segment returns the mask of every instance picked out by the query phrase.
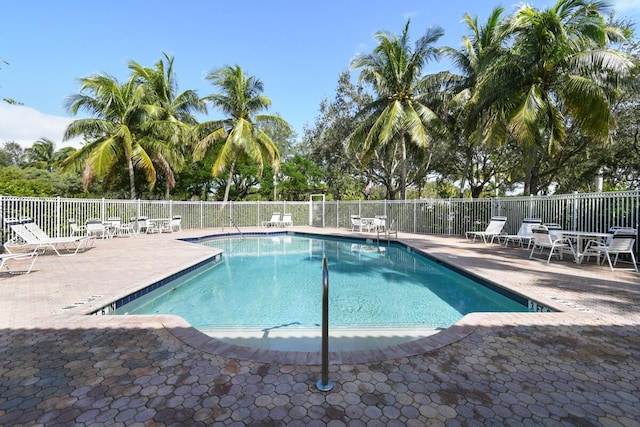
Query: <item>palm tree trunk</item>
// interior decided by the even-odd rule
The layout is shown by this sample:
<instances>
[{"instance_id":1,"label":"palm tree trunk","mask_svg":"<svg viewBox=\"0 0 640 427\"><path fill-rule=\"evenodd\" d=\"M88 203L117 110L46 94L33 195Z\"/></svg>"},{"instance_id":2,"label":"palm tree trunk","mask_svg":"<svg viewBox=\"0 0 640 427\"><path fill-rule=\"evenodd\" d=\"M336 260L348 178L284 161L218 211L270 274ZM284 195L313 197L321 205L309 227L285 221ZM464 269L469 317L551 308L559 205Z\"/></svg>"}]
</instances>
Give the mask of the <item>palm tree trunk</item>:
<instances>
[{"instance_id":1,"label":"palm tree trunk","mask_svg":"<svg viewBox=\"0 0 640 427\"><path fill-rule=\"evenodd\" d=\"M229 172L226 185L225 192L223 200L223 203L226 203L228 200L234 172L236 163L236 159L235 157L229 169Z\"/></svg>"},{"instance_id":2,"label":"palm tree trunk","mask_svg":"<svg viewBox=\"0 0 640 427\"><path fill-rule=\"evenodd\" d=\"M135 177L134 168L131 156L128 156L127 161L128 165L129 177L130 185L131 199L136 201L137 197L135 186Z\"/></svg>"},{"instance_id":3,"label":"palm tree trunk","mask_svg":"<svg viewBox=\"0 0 640 427\"><path fill-rule=\"evenodd\" d=\"M401 154L402 158L401 173L401 199L406 201L406 191L407 171L407 167L406 162L407 158L407 154L405 138L403 133L400 138L401 138Z\"/></svg>"}]
</instances>

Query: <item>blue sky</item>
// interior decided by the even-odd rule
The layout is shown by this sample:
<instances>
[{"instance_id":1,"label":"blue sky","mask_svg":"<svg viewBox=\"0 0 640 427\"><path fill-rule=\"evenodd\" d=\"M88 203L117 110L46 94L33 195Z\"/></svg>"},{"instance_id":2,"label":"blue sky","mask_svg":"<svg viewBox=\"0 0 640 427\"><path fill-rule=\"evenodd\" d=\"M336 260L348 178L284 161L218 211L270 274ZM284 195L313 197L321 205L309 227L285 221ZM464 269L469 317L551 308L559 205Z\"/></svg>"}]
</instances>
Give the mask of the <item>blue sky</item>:
<instances>
[{"instance_id":1,"label":"blue sky","mask_svg":"<svg viewBox=\"0 0 640 427\"><path fill-rule=\"evenodd\" d=\"M501 4L508 15L516 9L518 1L452 0L446 2L403 0L328 0L322 1L288 0L253 1L157 0L90 2L70 0L48 1L21 0L5 2L0 10L0 58L10 63L0 65L0 95L23 102L23 107L12 107L0 102L0 144L12 140L29 147L36 139L45 136L62 146L62 131L72 119L64 109L64 99L80 89L76 79L105 71L123 81L129 76L128 61L133 60L150 67L166 52L176 58L174 63L180 90L195 89L202 97L218 90L203 78L209 70L221 66L238 64L248 73L261 79L264 84L264 94L273 101L269 112L281 114L301 136L305 124L313 125L321 99L333 97L339 73L347 68L356 53L369 52L375 47L374 33L382 29L399 35L407 19L411 17L411 35L415 41L429 26L440 25L446 32L438 45L458 47L466 27L460 22L465 12L476 15L483 21L494 6ZM636 0L615 0L614 4L620 15L640 23L640 3ZM529 3L541 8L551 5L551 0L534 0ZM446 64L434 63L427 72L445 68Z\"/></svg>"}]
</instances>

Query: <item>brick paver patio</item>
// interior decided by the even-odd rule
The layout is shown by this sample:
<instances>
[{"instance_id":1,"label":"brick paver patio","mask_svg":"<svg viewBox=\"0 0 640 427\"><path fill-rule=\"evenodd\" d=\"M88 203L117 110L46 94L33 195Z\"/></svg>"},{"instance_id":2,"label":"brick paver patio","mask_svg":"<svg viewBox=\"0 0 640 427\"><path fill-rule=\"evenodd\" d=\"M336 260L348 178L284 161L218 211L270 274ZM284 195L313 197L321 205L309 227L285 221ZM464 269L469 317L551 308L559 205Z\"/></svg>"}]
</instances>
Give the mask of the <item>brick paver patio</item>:
<instances>
[{"instance_id":1,"label":"brick paver patio","mask_svg":"<svg viewBox=\"0 0 640 427\"><path fill-rule=\"evenodd\" d=\"M0 275L0 425L173 425L334 426L455 425L640 426L640 273L615 271L593 264L577 265L569 261L538 262L528 260L528 251L467 242L458 237L419 236L400 233L400 239L443 260L501 284L562 311L557 313L471 314L446 331L413 344L366 352L331 354L330 379L336 386L329 392L318 391L315 385L320 377L317 353L279 352L275 355L224 345L191 329L182 319L172 316L87 316L83 314L214 255L215 249L174 240L179 237L212 234L221 230L187 231L179 233L99 240L92 249L72 257L40 256L31 274L20 276ZM322 230L295 226L294 230L354 235L344 230Z\"/></svg>"}]
</instances>

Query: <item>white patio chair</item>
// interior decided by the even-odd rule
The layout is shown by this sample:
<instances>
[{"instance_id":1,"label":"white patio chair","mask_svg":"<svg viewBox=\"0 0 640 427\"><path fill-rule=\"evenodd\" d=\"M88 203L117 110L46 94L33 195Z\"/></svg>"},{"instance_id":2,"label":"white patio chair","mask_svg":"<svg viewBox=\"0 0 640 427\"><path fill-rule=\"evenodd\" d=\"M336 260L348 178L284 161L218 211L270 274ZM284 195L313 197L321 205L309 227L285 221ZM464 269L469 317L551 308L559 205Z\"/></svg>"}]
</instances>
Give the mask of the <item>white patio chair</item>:
<instances>
[{"instance_id":1,"label":"white patio chair","mask_svg":"<svg viewBox=\"0 0 640 427\"><path fill-rule=\"evenodd\" d=\"M635 229L616 229L610 238L605 242L593 240L589 241L585 247L582 256L588 259L593 255L598 256L598 263L601 255L603 255L602 264L606 258L612 271L617 264L619 255L622 254L629 254L632 261L633 268L616 268L619 270L629 270L638 271L637 264L634 253L634 245L637 234ZM613 262L610 257L615 254Z\"/></svg>"},{"instance_id":2,"label":"white patio chair","mask_svg":"<svg viewBox=\"0 0 640 427\"><path fill-rule=\"evenodd\" d=\"M78 225L78 224L75 219L69 218L68 221L69 224L71 229L71 236L86 236L87 234L86 226L82 225Z\"/></svg>"},{"instance_id":3,"label":"white patio chair","mask_svg":"<svg viewBox=\"0 0 640 427\"><path fill-rule=\"evenodd\" d=\"M350 217L351 223L351 231L356 231L356 227L360 233L365 225L360 216L355 215L351 215Z\"/></svg>"},{"instance_id":4,"label":"white patio chair","mask_svg":"<svg viewBox=\"0 0 640 427\"><path fill-rule=\"evenodd\" d=\"M278 212L273 212L270 220L266 221L263 221L262 225L266 227L270 227L277 226L280 224L280 213Z\"/></svg>"},{"instance_id":5,"label":"white patio chair","mask_svg":"<svg viewBox=\"0 0 640 427\"><path fill-rule=\"evenodd\" d=\"M174 215L171 219L167 224L169 230L168 231L172 232L176 232L181 231L181 215Z\"/></svg>"},{"instance_id":6,"label":"white patio chair","mask_svg":"<svg viewBox=\"0 0 640 427\"><path fill-rule=\"evenodd\" d=\"M516 235L500 235L499 238L504 241L504 246L507 247L510 241L515 244L519 244L521 248L524 248L524 243L527 243L527 249L529 249L532 243L533 239L533 234L532 229L533 227L541 225L542 221L540 218L524 218L518 231Z\"/></svg>"},{"instance_id":7,"label":"white patio chair","mask_svg":"<svg viewBox=\"0 0 640 427\"><path fill-rule=\"evenodd\" d=\"M121 236L132 237L133 233L131 227L129 223L123 223L120 217L114 216L116 217L110 217L106 220L109 225L109 232L112 237L117 236Z\"/></svg>"},{"instance_id":8,"label":"white patio chair","mask_svg":"<svg viewBox=\"0 0 640 427\"><path fill-rule=\"evenodd\" d=\"M100 218L91 218L86 221L85 225L87 232L87 236L95 237L99 237L103 239L108 238L109 234L107 228Z\"/></svg>"},{"instance_id":9,"label":"white patio chair","mask_svg":"<svg viewBox=\"0 0 640 427\"><path fill-rule=\"evenodd\" d=\"M532 228L533 236L533 246L530 254L529 259L536 259L534 256L535 251L539 249L539 253L542 254L545 249L549 249L549 255L546 261L549 264L551 257L555 254L561 261L563 258L563 253L568 250L573 254L575 261L576 257L574 249L570 239L566 238L553 238L546 226L540 224L540 226Z\"/></svg>"},{"instance_id":10,"label":"white patio chair","mask_svg":"<svg viewBox=\"0 0 640 427\"><path fill-rule=\"evenodd\" d=\"M481 237L485 243L492 243L502 232L507 220L506 216L493 216L491 220L487 227L484 231L468 231L464 234L469 241L471 235L473 237L472 242L474 242L477 237Z\"/></svg>"}]
</instances>

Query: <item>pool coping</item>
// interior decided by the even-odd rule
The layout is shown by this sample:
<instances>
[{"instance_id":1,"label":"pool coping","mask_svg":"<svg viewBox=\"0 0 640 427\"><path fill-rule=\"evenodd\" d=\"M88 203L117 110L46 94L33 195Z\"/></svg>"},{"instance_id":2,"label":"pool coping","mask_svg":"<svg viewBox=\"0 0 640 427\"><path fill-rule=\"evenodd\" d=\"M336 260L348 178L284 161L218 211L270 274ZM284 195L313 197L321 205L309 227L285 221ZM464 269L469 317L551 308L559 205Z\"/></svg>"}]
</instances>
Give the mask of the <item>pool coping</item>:
<instances>
[{"instance_id":1,"label":"pool coping","mask_svg":"<svg viewBox=\"0 0 640 427\"><path fill-rule=\"evenodd\" d=\"M468 314L448 328L429 336L406 342L383 347L365 350L329 352L329 364L353 364L379 362L419 355L452 344L468 336L482 324L497 317L504 318L506 313L477 312ZM166 315L154 315L172 335L187 345L207 353L239 360L279 364L312 365L321 365L321 352L302 352L271 350L244 346L228 343L205 334L192 326L180 316ZM522 315L540 315L539 311L563 312L563 308L547 303L541 303L521 293L498 284L432 255L398 238L384 240L389 243L398 244L483 284L494 290L499 289L519 296L529 301L530 312L516 313ZM375 239L359 236L346 236L338 234L316 233L304 231L269 230L257 232L239 233L233 232L182 238L176 240L193 243L208 239L243 235L250 236L289 235L320 236L346 240L364 241L368 243ZM133 292L119 300L127 299L131 295L138 294L143 295L147 293L143 290L157 285L161 286L178 277L187 274L202 265L217 259L218 254L201 261L166 278ZM89 314L110 314L102 307ZM539 307L531 307L532 300ZM116 305L115 301L109 305Z\"/></svg>"}]
</instances>

